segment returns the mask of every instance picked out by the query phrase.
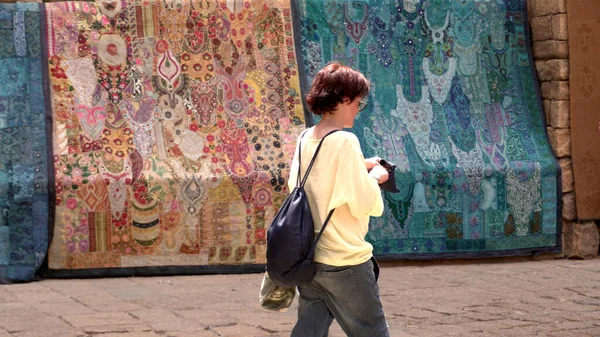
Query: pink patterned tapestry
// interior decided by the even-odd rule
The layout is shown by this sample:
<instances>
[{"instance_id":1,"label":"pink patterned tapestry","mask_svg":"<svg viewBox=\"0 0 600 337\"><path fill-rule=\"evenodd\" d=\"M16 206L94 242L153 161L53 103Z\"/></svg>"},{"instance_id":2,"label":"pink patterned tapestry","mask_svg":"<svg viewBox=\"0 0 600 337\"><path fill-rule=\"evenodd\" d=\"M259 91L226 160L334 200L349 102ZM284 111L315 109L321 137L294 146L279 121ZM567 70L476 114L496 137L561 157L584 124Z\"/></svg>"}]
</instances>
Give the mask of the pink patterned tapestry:
<instances>
[{"instance_id":1,"label":"pink patterned tapestry","mask_svg":"<svg viewBox=\"0 0 600 337\"><path fill-rule=\"evenodd\" d=\"M98 269L102 273L109 269L156 266L246 266L264 263L266 226L287 193L285 185L297 135L304 127L289 1L280 0L260 1L111 1L46 3L45 8L48 73L52 104L54 162L56 183L56 215L53 238L49 252L50 272L80 269Z\"/></svg>"}]
</instances>

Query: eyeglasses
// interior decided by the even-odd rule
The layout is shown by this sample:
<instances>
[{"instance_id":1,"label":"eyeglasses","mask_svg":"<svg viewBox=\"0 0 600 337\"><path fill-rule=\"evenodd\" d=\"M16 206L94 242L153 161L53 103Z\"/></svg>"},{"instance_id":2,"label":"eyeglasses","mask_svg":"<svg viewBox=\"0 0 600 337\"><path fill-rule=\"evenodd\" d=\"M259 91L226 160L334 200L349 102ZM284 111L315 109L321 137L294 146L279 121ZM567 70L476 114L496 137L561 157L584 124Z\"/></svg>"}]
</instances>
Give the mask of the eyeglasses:
<instances>
[{"instance_id":1,"label":"eyeglasses","mask_svg":"<svg viewBox=\"0 0 600 337\"><path fill-rule=\"evenodd\" d=\"M369 100L365 97L359 99L358 111L362 111L366 108L368 101Z\"/></svg>"}]
</instances>

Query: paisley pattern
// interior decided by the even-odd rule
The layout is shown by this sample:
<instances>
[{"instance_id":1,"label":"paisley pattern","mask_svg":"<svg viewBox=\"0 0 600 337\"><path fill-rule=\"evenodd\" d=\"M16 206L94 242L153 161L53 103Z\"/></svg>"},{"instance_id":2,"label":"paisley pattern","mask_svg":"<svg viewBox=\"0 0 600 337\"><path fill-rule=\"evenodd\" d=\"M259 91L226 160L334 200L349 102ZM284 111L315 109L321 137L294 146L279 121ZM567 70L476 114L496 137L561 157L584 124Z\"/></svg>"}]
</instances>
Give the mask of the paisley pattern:
<instances>
[{"instance_id":1,"label":"paisley pattern","mask_svg":"<svg viewBox=\"0 0 600 337\"><path fill-rule=\"evenodd\" d=\"M266 225L288 193L285 186L296 137L305 126L301 100L289 1L278 0L238 1L99 1L93 2L58 2L45 4L49 74L51 89L56 180L56 220L49 255L49 271L163 265L244 265L264 263Z\"/></svg>"},{"instance_id":2,"label":"paisley pattern","mask_svg":"<svg viewBox=\"0 0 600 337\"><path fill-rule=\"evenodd\" d=\"M46 130L46 121L42 80L42 69L38 4L19 4L0 4L0 76L0 146L0 283L31 281L46 255L48 247L49 198L48 183L48 164Z\"/></svg>"},{"instance_id":3,"label":"paisley pattern","mask_svg":"<svg viewBox=\"0 0 600 337\"><path fill-rule=\"evenodd\" d=\"M422 258L525 254L535 250L555 251L560 249L557 201L558 166L546 138L536 80L530 55L525 2L509 0L425 0L327 1L308 0L294 2L298 30L296 35L301 69L303 90L307 90L316 71L330 61L338 60L364 72L373 83L367 108L358 115L353 131L359 137L365 155L388 158L397 164L396 181L401 193L385 193L386 212L382 218L372 218L368 240L374 245L376 254L388 257Z\"/></svg>"}]
</instances>

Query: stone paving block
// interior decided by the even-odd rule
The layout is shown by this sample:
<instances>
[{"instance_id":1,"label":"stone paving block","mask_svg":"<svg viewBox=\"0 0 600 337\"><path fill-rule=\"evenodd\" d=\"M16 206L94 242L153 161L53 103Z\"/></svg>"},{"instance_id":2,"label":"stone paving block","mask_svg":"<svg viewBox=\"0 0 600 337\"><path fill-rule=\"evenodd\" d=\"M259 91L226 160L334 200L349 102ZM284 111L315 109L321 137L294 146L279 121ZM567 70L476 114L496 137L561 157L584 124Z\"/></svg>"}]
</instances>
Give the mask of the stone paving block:
<instances>
[{"instance_id":1,"label":"stone paving block","mask_svg":"<svg viewBox=\"0 0 600 337\"><path fill-rule=\"evenodd\" d=\"M548 315L543 312L524 312L519 310L515 310L503 316L504 319L509 319L518 320L536 325L549 325L556 324L560 321L553 317Z\"/></svg>"},{"instance_id":2,"label":"stone paving block","mask_svg":"<svg viewBox=\"0 0 600 337\"><path fill-rule=\"evenodd\" d=\"M597 311L583 312L568 312L553 310L551 310L547 313L555 320L555 324L559 324L564 321L573 322L582 322L586 323L593 322L600 322Z\"/></svg>"},{"instance_id":3,"label":"stone paving block","mask_svg":"<svg viewBox=\"0 0 600 337\"><path fill-rule=\"evenodd\" d=\"M12 331L21 329L21 326L26 326L28 322L35 322L47 317L48 315L35 309L23 304L23 306L15 307L15 311L10 311L0 315L0 328L4 328L7 330Z\"/></svg>"},{"instance_id":4,"label":"stone paving block","mask_svg":"<svg viewBox=\"0 0 600 337\"><path fill-rule=\"evenodd\" d=\"M554 309L560 311L576 313L582 313L599 311L600 307L600 303L598 303L598 300L594 299L590 301L589 299L584 299L582 300L569 300L562 302L553 302L548 304L546 308L549 309Z\"/></svg>"},{"instance_id":5,"label":"stone paving block","mask_svg":"<svg viewBox=\"0 0 600 337\"><path fill-rule=\"evenodd\" d=\"M388 325L393 326L401 326L403 327L419 325L423 323L424 319L407 316L402 313L394 312L391 313L386 313L386 320L388 321Z\"/></svg>"},{"instance_id":6,"label":"stone paving block","mask_svg":"<svg viewBox=\"0 0 600 337\"><path fill-rule=\"evenodd\" d=\"M547 330L548 332L549 326L545 325L533 324L535 325L523 326L514 328L502 329L498 331L498 336L509 337L513 337L534 336L546 336Z\"/></svg>"},{"instance_id":7,"label":"stone paving block","mask_svg":"<svg viewBox=\"0 0 600 337\"><path fill-rule=\"evenodd\" d=\"M276 335L277 334L290 335L292 330L293 330L295 323L292 324L288 323L281 323L273 322L269 324L264 323L258 324L257 323L256 327L263 330L271 332L271 333Z\"/></svg>"},{"instance_id":8,"label":"stone paving block","mask_svg":"<svg viewBox=\"0 0 600 337\"><path fill-rule=\"evenodd\" d=\"M133 284L127 286L123 286L111 289L106 289L110 294L116 298L126 301L143 300L149 298L154 298L158 297L156 290L152 288L146 287L140 287L139 285L131 283Z\"/></svg>"},{"instance_id":9,"label":"stone paving block","mask_svg":"<svg viewBox=\"0 0 600 337\"><path fill-rule=\"evenodd\" d=\"M196 309L197 307L192 303L188 301L168 296L160 295L153 295L153 296L136 300L129 302L139 306L143 308L153 309L154 308L159 308L171 310L183 310ZM206 301L206 297L204 297L204 301Z\"/></svg>"},{"instance_id":10,"label":"stone paving block","mask_svg":"<svg viewBox=\"0 0 600 337\"><path fill-rule=\"evenodd\" d=\"M460 301L457 300L456 304L435 304L435 301L425 301L417 306L420 308L427 310L432 310L441 314L452 315L461 315L465 312L464 308L473 305L473 301L470 300ZM483 301L475 302L480 304L485 301L481 300Z\"/></svg>"},{"instance_id":11,"label":"stone paving block","mask_svg":"<svg viewBox=\"0 0 600 337\"><path fill-rule=\"evenodd\" d=\"M465 316L449 315L440 315L442 316L433 317L427 320L433 324L461 324L469 322L473 322L473 319Z\"/></svg>"},{"instance_id":12,"label":"stone paving block","mask_svg":"<svg viewBox=\"0 0 600 337\"><path fill-rule=\"evenodd\" d=\"M204 327L222 326L229 325L236 323L236 319L229 315L229 312L225 313L220 311L212 310L173 310L173 313L182 319L192 321Z\"/></svg>"},{"instance_id":13,"label":"stone paving block","mask_svg":"<svg viewBox=\"0 0 600 337\"><path fill-rule=\"evenodd\" d=\"M28 315L13 315L9 316L4 316L2 319L1 326L6 330L11 333L30 331L38 330L43 328L50 331L59 332L68 330L72 330L72 326L57 317ZM58 332L57 336L62 336Z\"/></svg>"},{"instance_id":14,"label":"stone paving block","mask_svg":"<svg viewBox=\"0 0 600 337\"><path fill-rule=\"evenodd\" d=\"M240 310L240 308L251 307L258 302L258 295L255 295L253 291L252 293L247 295L249 298L244 301L238 301L234 302L226 301L218 300L220 301L206 301L207 296L203 297L191 298L186 301L195 308L192 309L194 310L204 311L209 310L215 310L224 312ZM296 311L297 307L297 299L292 304L288 311ZM184 301L186 300L177 296L180 300ZM179 308L174 310L180 310Z\"/></svg>"},{"instance_id":15,"label":"stone paving block","mask_svg":"<svg viewBox=\"0 0 600 337\"><path fill-rule=\"evenodd\" d=\"M226 315L232 318L238 323L258 327L264 328L268 330L276 332L291 331L295 324L297 315L295 309L290 316L290 311L284 313L250 310L237 310L226 311Z\"/></svg>"},{"instance_id":16,"label":"stone paving block","mask_svg":"<svg viewBox=\"0 0 600 337\"><path fill-rule=\"evenodd\" d=\"M75 327L105 326L139 324L143 322L125 312L96 312L87 314L63 315L62 318L70 324Z\"/></svg>"},{"instance_id":17,"label":"stone paving block","mask_svg":"<svg viewBox=\"0 0 600 337\"><path fill-rule=\"evenodd\" d=\"M438 330L433 330L435 331L425 329L421 327L416 327L418 326L413 327L409 326L401 330L401 332L405 335L419 337L431 337L444 336L444 337L449 335L445 330L438 328ZM395 337L397 335L392 334L392 331L398 331L394 329L390 329L390 336L394 336Z\"/></svg>"},{"instance_id":18,"label":"stone paving block","mask_svg":"<svg viewBox=\"0 0 600 337\"><path fill-rule=\"evenodd\" d=\"M557 301L562 302L569 300L576 300L586 298L593 295L587 295L584 291L592 291L592 293L590 294L594 294L592 288L584 288L580 287L579 290L572 290L568 288L563 289L559 288L552 289L552 291L548 291L548 288L544 289L539 289L536 293L538 297L544 299L548 299Z\"/></svg>"},{"instance_id":19,"label":"stone paving block","mask_svg":"<svg viewBox=\"0 0 600 337\"><path fill-rule=\"evenodd\" d=\"M434 320L442 316L448 316L437 312L435 312L431 310L424 310L420 308L415 308L408 311L405 311L403 314L408 317L414 318L420 320Z\"/></svg>"},{"instance_id":20,"label":"stone paving block","mask_svg":"<svg viewBox=\"0 0 600 337\"><path fill-rule=\"evenodd\" d=\"M19 332L15 332L9 335L12 337L64 337L87 336L83 332L74 328L67 328L55 329L44 327L38 327L37 329Z\"/></svg>"},{"instance_id":21,"label":"stone paving block","mask_svg":"<svg viewBox=\"0 0 600 337\"><path fill-rule=\"evenodd\" d=\"M430 333L424 335L431 336L467 336L472 330L462 325L445 324L443 325L439 325L435 326L427 325L420 327L420 330Z\"/></svg>"},{"instance_id":22,"label":"stone paving block","mask_svg":"<svg viewBox=\"0 0 600 337\"><path fill-rule=\"evenodd\" d=\"M59 302L43 302L35 304L30 304L38 310L47 314L57 316L67 315L84 314L88 314L92 313L96 311L76 301L72 300L67 300Z\"/></svg>"},{"instance_id":23,"label":"stone paving block","mask_svg":"<svg viewBox=\"0 0 600 337\"><path fill-rule=\"evenodd\" d=\"M540 312L546 309L545 305L547 302L542 305L539 303L535 303L523 301L519 299L515 299L511 300L505 300L494 302L494 306L508 310L510 312L519 311L525 313L530 313L528 314Z\"/></svg>"},{"instance_id":24,"label":"stone paving block","mask_svg":"<svg viewBox=\"0 0 600 337\"><path fill-rule=\"evenodd\" d=\"M490 321L494 321L502 319L508 317L509 315L508 313L503 315L501 314L484 313L478 312L470 312L463 314L463 318L464 317L472 321L478 321L483 322Z\"/></svg>"},{"instance_id":25,"label":"stone paving block","mask_svg":"<svg viewBox=\"0 0 600 337\"><path fill-rule=\"evenodd\" d=\"M115 333L104 333L100 336L105 337L158 337L162 336L156 333L157 332L150 331L148 332L135 332Z\"/></svg>"},{"instance_id":26,"label":"stone paving block","mask_svg":"<svg viewBox=\"0 0 600 337\"><path fill-rule=\"evenodd\" d=\"M102 289L97 287L88 282L92 280L80 279L44 279L44 284L47 288L52 289L58 292L67 296L79 296L92 295L99 296L104 295L109 293Z\"/></svg>"},{"instance_id":27,"label":"stone paving block","mask_svg":"<svg viewBox=\"0 0 600 337\"><path fill-rule=\"evenodd\" d=\"M152 332L153 328L146 324L119 324L115 325L108 325L88 326L80 328L84 333L91 335L100 335L100 334L104 337L104 334L118 334L137 333L141 333Z\"/></svg>"},{"instance_id":28,"label":"stone paving block","mask_svg":"<svg viewBox=\"0 0 600 337\"><path fill-rule=\"evenodd\" d=\"M574 287L566 288L565 291L576 294L582 296L594 298L600 298L600 283L598 286L592 287Z\"/></svg>"},{"instance_id":29,"label":"stone paving block","mask_svg":"<svg viewBox=\"0 0 600 337\"><path fill-rule=\"evenodd\" d=\"M159 332L164 331L192 331L201 330L206 327L196 320L188 317L184 317L180 315L176 315L175 313L165 309L149 309L147 310L131 311L130 314L136 317L140 320L151 326L154 330ZM231 324L235 322L230 319Z\"/></svg>"},{"instance_id":30,"label":"stone paving block","mask_svg":"<svg viewBox=\"0 0 600 337\"><path fill-rule=\"evenodd\" d=\"M530 307L549 308L556 305L561 305L568 302L578 300L585 299L585 297L581 296L574 295L570 297L562 297L559 295L558 297L546 296L542 296L529 292L520 299L520 302L525 304L526 306Z\"/></svg>"},{"instance_id":31,"label":"stone paving block","mask_svg":"<svg viewBox=\"0 0 600 337\"><path fill-rule=\"evenodd\" d=\"M125 287L137 284L136 283L136 277L117 277L113 278L100 278L90 279L87 283L95 287L103 289L109 289L107 290L113 289L119 287Z\"/></svg>"},{"instance_id":32,"label":"stone paving block","mask_svg":"<svg viewBox=\"0 0 600 337\"><path fill-rule=\"evenodd\" d=\"M39 282L31 282L29 283L18 283L6 285L3 285L2 288L14 294L17 293L21 293L29 291L39 290L43 290L42 291L47 289L47 287L41 284L43 283Z\"/></svg>"},{"instance_id":33,"label":"stone paving block","mask_svg":"<svg viewBox=\"0 0 600 337\"><path fill-rule=\"evenodd\" d=\"M217 337L219 336L216 332L208 330L199 330L193 331L193 336L196 337ZM169 337L190 337L190 332L188 331L169 331L167 335Z\"/></svg>"},{"instance_id":34,"label":"stone paving block","mask_svg":"<svg viewBox=\"0 0 600 337\"><path fill-rule=\"evenodd\" d=\"M23 314L32 309L28 304L21 302L0 302L0 327L1 325L2 319L8 315Z\"/></svg>"},{"instance_id":35,"label":"stone paving block","mask_svg":"<svg viewBox=\"0 0 600 337\"><path fill-rule=\"evenodd\" d=\"M513 259L496 259L491 262L440 261L436 264L411 265L407 262L382 268L380 288L392 337L463 336L467 337L490 336L561 336L576 330L579 334L573 336L595 336L591 333L600 328L598 321L600 281L600 259L580 260L552 259L548 261L535 261L524 259L517 262ZM76 280L53 280L44 287L25 287L20 291L52 297L50 290L63 294L64 298L57 302L46 302L41 306L30 305L15 297L10 301L0 302L0 322L26 322L31 326L40 326L41 318L66 319L49 334L32 329L19 332L19 337L47 336L58 337L127 336L218 337L217 331L207 329L202 323L210 322L213 329L223 329L223 336L253 336L266 337L289 336L296 319L297 300L286 313L273 313L262 310L258 305L257 297L261 274L245 275L183 276L152 278L136 278ZM61 314L70 306L71 300L98 313ZM115 286L127 288L143 288L128 299L113 295ZM345 337L338 324L333 323L329 337ZM79 322L78 316L94 324L73 328L68 323ZM192 308L169 310L177 302L187 303ZM239 334L234 325L249 327L250 334ZM109 316L131 314L132 323L120 316ZM90 321L93 314L109 315ZM0 325L0 337L8 334ZM59 310L50 312L53 303ZM150 306L145 309L136 302ZM60 281L65 281L68 286L61 286ZM14 290L6 290L10 295L14 295ZM6 312L13 314L7 319Z\"/></svg>"},{"instance_id":36,"label":"stone paving block","mask_svg":"<svg viewBox=\"0 0 600 337\"><path fill-rule=\"evenodd\" d=\"M182 295L190 297L199 294L204 294L206 291L203 286L195 287L193 286L193 282L187 282L184 280L166 277L145 277L143 278L135 278L131 280L136 284L131 286L132 287L151 289L155 294L168 295Z\"/></svg>"},{"instance_id":37,"label":"stone paving block","mask_svg":"<svg viewBox=\"0 0 600 337\"><path fill-rule=\"evenodd\" d=\"M8 285L0 285L0 303L11 302L16 301L17 299L14 295L13 293L9 292L7 288L10 286Z\"/></svg>"},{"instance_id":38,"label":"stone paving block","mask_svg":"<svg viewBox=\"0 0 600 337\"><path fill-rule=\"evenodd\" d=\"M389 330L390 336L399 337L414 337L415 335L409 333L402 330L393 329L391 326Z\"/></svg>"},{"instance_id":39,"label":"stone paving block","mask_svg":"<svg viewBox=\"0 0 600 337\"><path fill-rule=\"evenodd\" d=\"M573 329L575 330L567 329L562 329L548 332L546 335L548 337L596 337L600 336L600 328L586 328L584 329Z\"/></svg>"},{"instance_id":40,"label":"stone paving block","mask_svg":"<svg viewBox=\"0 0 600 337\"><path fill-rule=\"evenodd\" d=\"M503 329L519 327L528 326L532 324L529 322L525 322L520 320L508 319L500 319L502 320L481 321L477 321L460 324L460 326L465 328L471 331L486 331L493 332Z\"/></svg>"},{"instance_id":41,"label":"stone paving block","mask_svg":"<svg viewBox=\"0 0 600 337\"><path fill-rule=\"evenodd\" d=\"M37 289L33 290L14 293L15 297L19 300L26 303L34 304L46 302L57 302L64 301L68 299L68 297L61 293L49 288L43 289Z\"/></svg>"},{"instance_id":42,"label":"stone paving block","mask_svg":"<svg viewBox=\"0 0 600 337\"><path fill-rule=\"evenodd\" d=\"M131 302L123 301L108 295L101 294L97 295L87 294L85 295L77 296L77 301L90 308L97 311L102 312L122 312L134 310L143 310L144 307Z\"/></svg>"},{"instance_id":43,"label":"stone paving block","mask_svg":"<svg viewBox=\"0 0 600 337\"><path fill-rule=\"evenodd\" d=\"M261 337L272 336L271 333L262 329L247 325L243 324L235 324L233 325L214 327L210 329L218 333L218 335L226 337Z\"/></svg>"}]
</instances>

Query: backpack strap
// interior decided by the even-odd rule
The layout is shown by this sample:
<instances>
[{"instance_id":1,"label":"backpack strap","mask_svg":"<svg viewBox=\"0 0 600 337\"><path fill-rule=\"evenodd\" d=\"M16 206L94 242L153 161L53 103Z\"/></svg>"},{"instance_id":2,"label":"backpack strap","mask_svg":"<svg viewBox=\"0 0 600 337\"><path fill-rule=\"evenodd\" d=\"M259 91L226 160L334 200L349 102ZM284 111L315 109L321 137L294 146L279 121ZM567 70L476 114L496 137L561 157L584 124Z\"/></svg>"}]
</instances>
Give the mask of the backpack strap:
<instances>
[{"instance_id":1,"label":"backpack strap","mask_svg":"<svg viewBox=\"0 0 600 337\"><path fill-rule=\"evenodd\" d=\"M301 164L301 141L303 137L306 132L306 129L299 141L299 148L298 155L299 153L298 174L297 187L303 187L305 184L309 174L313 166L318 153L319 153L320 149L325 138L330 135L340 130L335 130L331 131L324 136L323 137L320 141L308 167L301 181L300 180L301 170L300 172Z\"/></svg>"},{"instance_id":2,"label":"backpack strap","mask_svg":"<svg viewBox=\"0 0 600 337\"><path fill-rule=\"evenodd\" d=\"M300 185L301 173L301 143L302 139L308 130L309 129L305 129L302 133L299 140L298 149L298 157L299 161L298 165L297 180L296 187L299 187Z\"/></svg>"},{"instance_id":3,"label":"backpack strap","mask_svg":"<svg viewBox=\"0 0 600 337\"><path fill-rule=\"evenodd\" d=\"M312 259L314 256L314 251L316 248L316 246L322 235L325 229L325 228L329 221L332 216L332 215L335 210L335 208L330 211L328 215L313 244L311 248L307 257L308 258Z\"/></svg>"},{"instance_id":4,"label":"backpack strap","mask_svg":"<svg viewBox=\"0 0 600 337\"><path fill-rule=\"evenodd\" d=\"M305 174L300 183L300 177L301 173L300 169L301 165L301 141L303 137L306 132L306 129L300 138L299 148L299 152L298 177L297 186L303 187L305 185L308 175L310 172L324 139L328 136L340 130L334 130L328 133L321 139L317 148L313 156ZM312 259L314 255L314 251L318 242L320 239L335 209L332 209L329 213L312 246L307 257L308 258Z\"/></svg>"}]
</instances>

